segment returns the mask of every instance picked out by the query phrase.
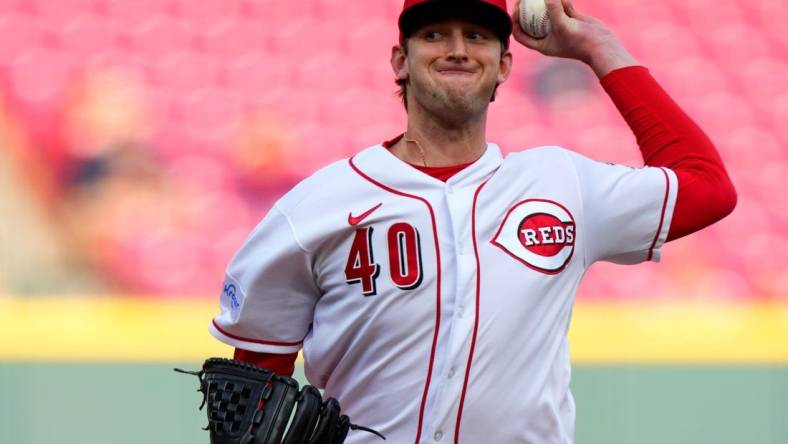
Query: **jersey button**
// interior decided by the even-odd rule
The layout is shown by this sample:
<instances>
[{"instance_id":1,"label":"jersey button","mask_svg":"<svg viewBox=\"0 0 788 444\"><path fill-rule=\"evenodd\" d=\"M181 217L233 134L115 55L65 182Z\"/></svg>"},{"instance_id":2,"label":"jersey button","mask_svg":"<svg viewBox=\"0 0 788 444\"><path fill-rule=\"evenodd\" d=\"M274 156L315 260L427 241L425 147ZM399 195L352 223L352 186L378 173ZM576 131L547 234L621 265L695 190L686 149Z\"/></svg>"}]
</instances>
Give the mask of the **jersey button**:
<instances>
[{"instance_id":1,"label":"jersey button","mask_svg":"<svg viewBox=\"0 0 788 444\"><path fill-rule=\"evenodd\" d=\"M448 374L448 378L453 378L455 374L455 369L453 368L451 369L450 370Z\"/></svg>"},{"instance_id":2,"label":"jersey button","mask_svg":"<svg viewBox=\"0 0 788 444\"><path fill-rule=\"evenodd\" d=\"M442 439L443 435L441 431L436 431L434 435L434 439L435 441L439 441Z\"/></svg>"}]
</instances>

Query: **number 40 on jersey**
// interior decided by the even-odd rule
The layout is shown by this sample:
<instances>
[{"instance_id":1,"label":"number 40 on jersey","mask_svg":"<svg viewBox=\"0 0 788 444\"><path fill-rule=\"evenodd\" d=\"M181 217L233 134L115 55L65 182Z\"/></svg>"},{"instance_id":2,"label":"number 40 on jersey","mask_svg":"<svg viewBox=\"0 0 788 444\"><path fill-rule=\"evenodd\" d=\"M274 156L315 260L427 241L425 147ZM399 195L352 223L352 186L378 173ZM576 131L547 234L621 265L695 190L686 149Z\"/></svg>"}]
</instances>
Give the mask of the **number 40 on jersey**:
<instances>
[{"instance_id":1,"label":"number 40 on jersey","mask_svg":"<svg viewBox=\"0 0 788 444\"><path fill-rule=\"evenodd\" d=\"M390 226L386 235L386 246L388 250L388 261L389 277L394 285L403 290L409 290L417 288L421 284L423 277L420 238L416 228L406 222L399 222ZM375 296L377 292L377 282L380 272L380 265L375 260L372 246L373 242L373 227L364 227L356 230L345 269L346 280L347 284L360 284L363 296Z\"/></svg>"}]
</instances>

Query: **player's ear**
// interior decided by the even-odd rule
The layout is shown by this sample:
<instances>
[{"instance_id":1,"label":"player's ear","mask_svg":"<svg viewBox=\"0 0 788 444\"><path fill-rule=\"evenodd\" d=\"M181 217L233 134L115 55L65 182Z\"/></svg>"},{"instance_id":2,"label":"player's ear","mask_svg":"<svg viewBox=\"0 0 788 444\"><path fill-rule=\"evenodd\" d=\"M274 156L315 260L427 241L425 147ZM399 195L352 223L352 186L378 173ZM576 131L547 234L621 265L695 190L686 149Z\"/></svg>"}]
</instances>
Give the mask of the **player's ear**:
<instances>
[{"instance_id":1,"label":"player's ear","mask_svg":"<svg viewBox=\"0 0 788 444\"><path fill-rule=\"evenodd\" d=\"M408 80L409 76L407 64L407 54L406 50L403 46L399 45L392 46L391 55L391 65L394 72L397 80Z\"/></svg>"},{"instance_id":2,"label":"player's ear","mask_svg":"<svg viewBox=\"0 0 788 444\"><path fill-rule=\"evenodd\" d=\"M509 77L511 73L512 69L513 61L513 57L512 53L508 50L504 50L500 60L499 65L498 83L499 85L505 82Z\"/></svg>"}]
</instances>

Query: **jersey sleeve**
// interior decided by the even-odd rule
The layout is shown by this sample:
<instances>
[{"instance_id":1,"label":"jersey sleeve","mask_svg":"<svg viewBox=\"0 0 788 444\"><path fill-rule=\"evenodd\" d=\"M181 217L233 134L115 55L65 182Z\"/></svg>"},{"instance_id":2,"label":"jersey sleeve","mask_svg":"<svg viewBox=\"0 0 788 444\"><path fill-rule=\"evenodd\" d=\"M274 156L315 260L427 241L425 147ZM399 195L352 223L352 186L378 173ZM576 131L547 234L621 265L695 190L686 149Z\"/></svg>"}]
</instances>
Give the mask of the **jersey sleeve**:
<instances>
[{"instance_id":1,"label":"jersey sleeve","mask_svg":"<svg viewBox=\"0 0 788 444\"><path fill-rule=\"evenodd\" d=\"M209 327L211 333L219 340L235 347L255 352L287 354L298 351L311 326L315 304L320 294L313 277L310 255L299 244L289 219L275 205L260 224L255 228L228 265L220 298L220 314L214 318Z\"/></svg>"},{"instance_id":2,"label":"jersey sleeve","mask_svg":"<svg viewBox=\"0 0 788 444\"><path fill-rule=\"evenodd\" d=\"M627 166L597 162L576 153L570 153L576 170L583 211L583 226L579 228L585 235L585 258L587 266L599 260L623 264L633 264L645 261L659 261L661 248L667 237L677 196L677 179L675 173L668 168L658 167L633 168Z\"/></svg>"}]
</instances>

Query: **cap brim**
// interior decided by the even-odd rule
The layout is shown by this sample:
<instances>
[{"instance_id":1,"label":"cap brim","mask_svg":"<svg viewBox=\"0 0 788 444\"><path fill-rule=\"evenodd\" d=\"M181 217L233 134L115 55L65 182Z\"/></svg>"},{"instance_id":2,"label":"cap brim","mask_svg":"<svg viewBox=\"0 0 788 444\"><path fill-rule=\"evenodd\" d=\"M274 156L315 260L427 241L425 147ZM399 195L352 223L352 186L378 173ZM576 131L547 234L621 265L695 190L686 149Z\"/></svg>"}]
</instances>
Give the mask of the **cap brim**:
<instances>
[{"instance_id":1,"label":"cap brim","mask_svg":"<svg viewBox=\"0 0 788 444\"><path fill-rule=\"evenodd\" d=\"M453 18L459 18L474 22L486 27L494 32L506 46L512 32L512 24L510 16L497 7L481 1L435 0L416 5L403 12L399 18L399 28L401 38L406 38L425 25Z\"/></svg>"}]
</instances>

